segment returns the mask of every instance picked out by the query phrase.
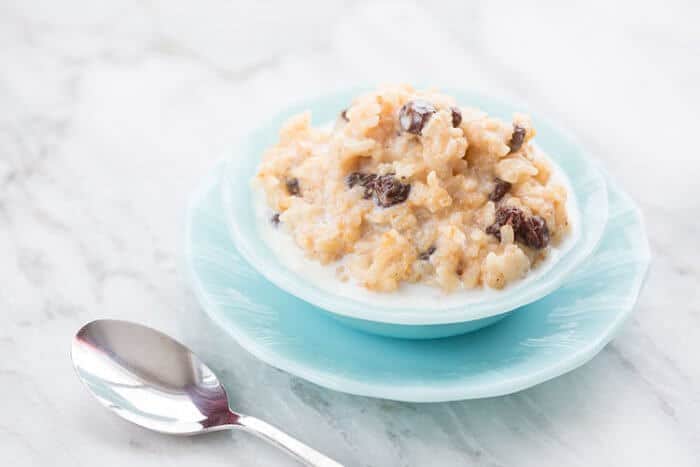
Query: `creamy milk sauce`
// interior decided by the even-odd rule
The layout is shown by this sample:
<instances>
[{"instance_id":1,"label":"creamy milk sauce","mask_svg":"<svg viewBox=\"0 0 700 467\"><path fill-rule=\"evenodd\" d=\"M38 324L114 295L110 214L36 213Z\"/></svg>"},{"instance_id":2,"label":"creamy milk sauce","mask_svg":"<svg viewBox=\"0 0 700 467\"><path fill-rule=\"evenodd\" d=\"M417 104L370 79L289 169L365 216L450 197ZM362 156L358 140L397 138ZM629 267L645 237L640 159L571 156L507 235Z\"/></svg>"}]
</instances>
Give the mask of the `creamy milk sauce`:
<instances>
[{"instance_id":1,"label":"creamy milk sauce","mask_svg":"<svg viewBox=\"0 0 700 467\"><path fill-rule=\"evenodd\" d=\"M567 210L571 227L571 231L560 245L551 248L548 257L542 261L523 278L508 284L501 291L486 287L471 289L458 289L450 293L443 292L439 287L418 283L402 283L396 291L382 293L369 290L355 282L350 273L346 271L347 281L342 281L338 276L337 269L342 266L347 271L346 257L338 261L325 265L307 257L281 223L277 228L269 221L273 213L266 203L262 189L255 189L254 205L257 227L261 239L289 271L303 277L311 284L328 293L358 301L390 308L399 308L408 306L412 308L435 307L437 299L441 308L460 305L466 305L497 297L517 285L535 280L543 275L564 255L570 250L580 236L580 212L570 183L566 175L552 160L548 159L552 167L552 180L565 186L567 190Z\"/></svg>"}]
</instances>

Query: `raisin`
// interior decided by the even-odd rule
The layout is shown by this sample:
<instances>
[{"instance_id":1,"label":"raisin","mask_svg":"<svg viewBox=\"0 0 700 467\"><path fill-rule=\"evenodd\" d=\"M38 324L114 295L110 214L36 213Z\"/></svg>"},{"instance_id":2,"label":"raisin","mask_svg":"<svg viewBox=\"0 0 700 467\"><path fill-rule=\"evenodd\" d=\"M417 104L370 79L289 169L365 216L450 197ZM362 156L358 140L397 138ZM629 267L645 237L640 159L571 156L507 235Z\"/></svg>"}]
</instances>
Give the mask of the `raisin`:
<instances>
[{"instance_id":1,"label":"raisin","mask_svg":"<svg viewBox=\"0 0 700 467\"><path fill-rule=\"evenodd\" d=\"M348 187L352 188L356 185L361 185L364 189L364 193L363 195L364 199L368 199L372 197L373 189L373 182L378 177L374 174L366 174L359 172L353 172L347 176L345 180Z\"/></svg>"},{"instance_id":2,"label":"raisin","mask_svg":"<svg viewBox=\"0 0 700 467\"><path fill-rule=\"evenodd\" d=\"M425 251L419 254L419 259L424 261L429 259L432 254L436 251L436 247L434 245L430 247Z\"/></svg>"},{"instance_id":3,"label":"raisin","mask_svg":"<svg viewBox=\"0 0 700 467\"><path fill-rule=\"evenodd\" d=\"M504 225L510 224L512 226L516 240L531 248L538 249L544 248L549 244L550 238L549 231L545 220L539 216L533 216L527 217L519 208L510 206L502 206L497 209L495 222L486 229L486 233L493 235L500 240L501 239L500 228Z\"/></svg>"},{"instance_id":4,"label":"raisin","mask_svg":"<svg viewBox=\"0 0 700 467\"><path fill-rule=\"evenodd\" d=\"M348 187L351 188L357 185L361 186L366 187L372 183L377 176L374 174L367 174L359 172L354 172L346 176L345 180Z\"/></svg>"},{"instance_id":5,"label":"raisin","mask_svg":"<svg viewBox=\"0 0 700 467\"><path fill-rule=\"evenodd\" d=\"M389 207L404 202L409 196L411 185L402 183L392 174L387 174L382 176L377 176L371 184L376 204L382 207Z\"/></svg>"},{"instance_id":6,"label":"raisin","mask_svg":"<svg viewBox=\"0 0 700 467\"><path fill-rule=\"evenodd\" d=\"M349 121L349 119L347 115L347 110L349 109L343 109L340 114L341 118L346 121Z\"/></svg>"},{"instance_id":7,"label":"raisin","mask_svg":"<svg viewBox=\"0 0 700 467\"><path fill-rule=\"evenodd\" d=\"M454 128L458 128L462 121L462 115L460 110L456 107L451 107L452 120L452 124Z\"/></svg>"},{"instance_id":8,"label":"raisin","mask_svg":"<svg viewBox=\"0 0 700 467\"><path fill-rule=\"evenodd\" d=\"M523 211L516 207L512 206L500 206L496 212L496 223L500 225L500 226L508 224L512 225L514 231L517 231L520 227L525 218Z\"/></svg>"},{"instance_id":9,"label":"raisin","mask_svg":"<svg viewBox=\"0 0 700 467\"><path fill-rule=\"evenodd\" d=\"M526 134L526 129L516 124L513 124L513 130L511 138L508 144L510 148L511 152L515 152L519 150L524 142Z\"/></svg>"},{"instance_id":10,"label":"raisin","mask_svg":"<svg viewBox=\"0 0 700 467\"><path fill-rule=\"evenodd\" d=\"M503 180L499 178L495 178L495 185L494 189L489 196L489 200L496 202L502 199L505 194L511 189L512 185L511 183Z\"/></svg>"},{"instance_id":11,"label":"raisin","mask_svg":"<svg viewBox=\"0 0 700 467\"><path fill-rule=\"evenodd\" d=\"M422 100L414 100L406 103L399 111L399 121L401 128L405 131L413 134L420 135L423 128L430 118L436 111L435 107L429 102Z\"/></svg>"},{"instance_id":12,"label":"raisin","mask_svg":"<svg viewBox=\"0 0 700 467\"><path fill-rule=\"evenodd\" d=\"M497 209L494 223L486 229L486 233L493 235L500 240L501 239L500 230L501 227L507 224L512 225L513 231L517 233L525 219L525 215L519 208L511 206L502 206Z\"/></svg>"},{"instance_id":13,"label":"raisin","mask_svg":"<svg viewBox=\"0 0 700 467\"><path fill-rule=\"evenodd\" d=\"M532 248L537 249L545 248L549 244L550 238L549 231L545 220L539 216L531 216L524 221L518 230L516 237L519 241Z\"/></svg>"},{"instance_id":14,"label":"raisin","mask_svg":"<svg viewBox=\"0 0 700 467\"><path fill-rule=\"evenodd\" d=\"M392 173L381 176L374 174L366 174L359 172L354 172L345 177L346 184L350 189L357 185L364 187L363 199L369 199L374 195L375 203L382 207L389 207L407 200L410 190L410 184L403 184Z\"/></svg>"},{"instance_id":15,"label":"raisin","mask_svg":"<svg viewBox=\"0 0 700 467\"><path fill-rule=\"evenodd\" d=\"M297 178L286 179L286 187L289 194L295 196L299 196L300 194L300 187L299 182Z\"/></svg>"},{"instance_id":16,"label":"raisin","mask_svg":"<svg viewBox=\"0 0 700 467\"><path fill-rule=\"evenodd\" d=\"M345 182L348 188L353 188L356 184L361 183L362 177L366 174L363 174L359 172L352 172L345 177Z\"/></svg>"},{"instance_id":17,"label":"raisin","mask_svg":"<svg viewBox=\"0 0 700 467\"><path fill-rule=\"evenodd\" d=\"M275 213L271 216L270 221L274 226L278 226L280 222L280 213Z\"/></svg>"},{"instance_id":18,"label":"raisin","mask_svg":"<svg viewBox=\"0 0 700 467\"><path fill-rule=\"evenodd\" d=\"M486 230L485 230L487 234L494 235L499 241L501 240L500 227L502 227L495 223L486 228Z\"/></svg>"}]
</instances>

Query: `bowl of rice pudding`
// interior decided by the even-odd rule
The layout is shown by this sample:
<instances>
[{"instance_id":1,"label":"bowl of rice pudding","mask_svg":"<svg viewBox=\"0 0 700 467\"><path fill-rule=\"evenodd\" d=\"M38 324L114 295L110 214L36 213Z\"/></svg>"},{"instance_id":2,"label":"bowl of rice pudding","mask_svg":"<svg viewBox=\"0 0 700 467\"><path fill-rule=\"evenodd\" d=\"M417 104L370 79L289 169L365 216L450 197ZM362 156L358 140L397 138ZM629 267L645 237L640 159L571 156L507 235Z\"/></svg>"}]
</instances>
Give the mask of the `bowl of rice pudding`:
<instances>
[{"instance_id":1,"label":"bowl of rice pudding","mask_svg":"<svg viewBox=\"0 0 700 467\"><path fill-rule=\"evenodd\" d=\"M371 90L341 92L302 103L251 133L240 150L226 161L222 189L222 199L232 239L241 256L273 284L356 328L393 337L434 338L468 332L493 323L556 289L576 267L595 250L607 220L607 193L604 177L590 157L567 135L544 120L510 105L480 94L457 91L418 90L408 85L393 85Z\"/></svg>"}]
</instances>

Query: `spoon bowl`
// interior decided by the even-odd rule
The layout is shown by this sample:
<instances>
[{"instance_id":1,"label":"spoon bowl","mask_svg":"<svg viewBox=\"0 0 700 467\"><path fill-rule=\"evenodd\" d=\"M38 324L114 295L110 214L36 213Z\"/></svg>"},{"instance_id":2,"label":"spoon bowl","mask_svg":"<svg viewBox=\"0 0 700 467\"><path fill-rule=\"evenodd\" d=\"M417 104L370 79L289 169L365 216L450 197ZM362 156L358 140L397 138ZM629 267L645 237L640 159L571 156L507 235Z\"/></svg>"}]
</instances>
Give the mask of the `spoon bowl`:
<instances>
[{"instance_id":1,"label":"spoon bowl","mask_svg":"<svg viewBox=\"0 0 700 467\"><path fill-rule=\"evenodd\" d=\"M72 357L78 375L99 402L122 417L136 424L162 433L183 435L196 434L217 429L232 428L236 423L237 416L230 411L226 391L212 371L195 355L180 343L157 331L131 322L111 320L100 320L92 322L80 329L73 340Z\"/></svg>"},{"instance_id":2,"label":"spoon bowl","mask_svg":"<svg viewBox=\"0 0 700 467\"><path fill-rule=\"evenodd\" d=\"M185 346L161 332L136 323L116 320L97 320L84 325L73 338L71 355L78 377L101 404L132 423L162 433L177 435L192 435L227 429L243 429L261 437L292 454L307 465L328 467L341 466L339 464L261 420L230 410L226 390L213 372Z\"/></svg>"}]
</instances>

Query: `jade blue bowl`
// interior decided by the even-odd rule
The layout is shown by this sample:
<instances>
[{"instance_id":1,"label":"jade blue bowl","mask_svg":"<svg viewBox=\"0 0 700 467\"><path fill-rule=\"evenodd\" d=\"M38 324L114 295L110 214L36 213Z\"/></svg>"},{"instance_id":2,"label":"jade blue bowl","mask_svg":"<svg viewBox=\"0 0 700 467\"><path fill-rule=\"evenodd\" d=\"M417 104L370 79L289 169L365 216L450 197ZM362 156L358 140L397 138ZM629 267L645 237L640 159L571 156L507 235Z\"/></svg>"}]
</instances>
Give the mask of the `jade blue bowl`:
<instances>
[{"instance_id":1,"label":"jade blue bowl","mask_svg":"<svg viewBox=\"0 0 700 467\"><path fill-rule=\"evenodd\" d=\"M561 255L544 270L495 293L476 294L461 302L437 299L428 305L408 306L404 304L374 303L328 292L307 281L303 276L287 268L262 240L257 228L253 193L249 181L253 178L264 151L277 141L279 128L291 116L306 110L311 110L314 126L333 120L363 89L356 89L322 96L302 102L282 112L250 133L241 141L235 152L225 158L221 187L221 198L224 215L233 245L244 260L264 277L279 288L323 310L346 325L370 333L399 338L427 339L451 336L469 332L491 325L557 289L570 274L594 251L600 240L608 218L608 198L605 178L597 164L573 138L524 106L510 104L482 94L449 89L443 90L465 106L477 107L498 118L509 120L516 111L529 113L537 130L536 141L567 176L578 213L575 238Z\"/></svg>"}]
</instances>

